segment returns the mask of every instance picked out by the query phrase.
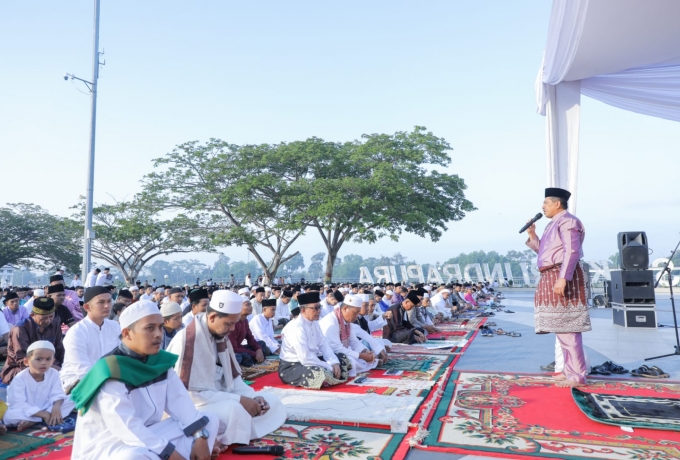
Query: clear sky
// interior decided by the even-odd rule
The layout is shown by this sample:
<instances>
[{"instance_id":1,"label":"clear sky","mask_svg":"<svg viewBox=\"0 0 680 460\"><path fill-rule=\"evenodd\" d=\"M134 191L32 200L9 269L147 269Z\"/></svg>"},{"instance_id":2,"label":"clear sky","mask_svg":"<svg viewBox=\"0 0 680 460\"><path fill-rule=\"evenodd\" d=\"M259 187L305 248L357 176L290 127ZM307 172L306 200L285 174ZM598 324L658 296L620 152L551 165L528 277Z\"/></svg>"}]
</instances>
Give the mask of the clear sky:
<instances>
[{"instance_id":1,"label":"clear sky","mask_svg":"<svg viewBox=\"0 0 680 460\"><path fill-rule=\"evenodd\" d=\"M547 1L292 1L158 1L102 0L100 42L106 53L100 77L95 188L95 203L130 197L139 190L139 179L151 169L151 160L167 153L178 143L215 137L234 143L271 143L317 137L337 141L355 140L363 133L394 132L422 124L453 146L450 171L466 179L469 199L479 208L460 223L452 223L439 243L405 235L398 244L385 239L374 245L346 244L342 252L376 256L399 252L422 263L441 261L465 251L523 249L524 238L516 234L522 223L539 211L546 183L545 118L536 114L533 88L544 47L551 2ZM90 100L83 86L62 80L65 72L91 79L93 1L87 0L56 1L6 0L0 3L0 202L36 203L63 216L85 191L90 109ZM667 255L680 237L680 192L676 189L680 124L626 112L583 97L578 215L586 226L586 260L604 259L615 252L617 231L646 230L655 256ZM317 234L311 232L295 246L306 258L324 249ZM234 260L245 260L246 250L228 247L223 251Z\"/></svg>"}]
</instances>

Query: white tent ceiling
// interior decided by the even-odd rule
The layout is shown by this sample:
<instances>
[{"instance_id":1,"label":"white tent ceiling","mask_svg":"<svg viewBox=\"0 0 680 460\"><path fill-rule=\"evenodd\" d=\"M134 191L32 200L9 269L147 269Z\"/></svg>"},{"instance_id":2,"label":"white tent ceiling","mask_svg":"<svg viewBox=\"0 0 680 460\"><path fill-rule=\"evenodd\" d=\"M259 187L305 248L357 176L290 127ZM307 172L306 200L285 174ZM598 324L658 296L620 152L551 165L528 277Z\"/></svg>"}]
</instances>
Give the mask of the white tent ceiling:
<instances>
[{"instance_id":1,"label":"white tent ceiling","mask_svg":"<svg viewBox=\"0 0 680 460\"><path fill-rule=\"evenodd\" d=\"M574 196L571 205L575 209L578 163L578 134L580 122L580 96L583 94L611 105L636 112L672 120L680 121L680 0L553 0L553 4L543 62L536 83L538 112L547 117L548 185L569 189Z\"/></svg>"}]
</instances>

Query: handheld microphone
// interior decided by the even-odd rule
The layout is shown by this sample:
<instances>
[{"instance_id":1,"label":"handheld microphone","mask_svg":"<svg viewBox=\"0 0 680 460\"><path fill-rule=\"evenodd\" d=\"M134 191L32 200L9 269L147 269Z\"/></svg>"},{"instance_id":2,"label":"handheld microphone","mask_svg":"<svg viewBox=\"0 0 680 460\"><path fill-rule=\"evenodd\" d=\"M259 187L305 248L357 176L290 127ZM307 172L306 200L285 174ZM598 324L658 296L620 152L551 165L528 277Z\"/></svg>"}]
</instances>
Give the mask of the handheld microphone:
<instances>
[{"instance_id":1,"label":"handheld microphone","mask_svg":"<svg viewBox=\"0 0 680 460\"><path fill-rule=\"evenodd\" d=\"M527 230L527 229L537 221L543 217L543 213L537 213L530 221L521 228L519 232L520 234Z\"/></svg>"},{"instance_id":2,"label":"handheld microphone","mask_svg":"<svg viewBox=\"0 0 680 460\"><path fill-rule=\"evenodd\" d=\"M233 448L233 452L237 454L263 454L267 455L281 456L284 454L284 450L283 446L276 445L274 446L245 446Z\"/></svg>"}]
</instances>

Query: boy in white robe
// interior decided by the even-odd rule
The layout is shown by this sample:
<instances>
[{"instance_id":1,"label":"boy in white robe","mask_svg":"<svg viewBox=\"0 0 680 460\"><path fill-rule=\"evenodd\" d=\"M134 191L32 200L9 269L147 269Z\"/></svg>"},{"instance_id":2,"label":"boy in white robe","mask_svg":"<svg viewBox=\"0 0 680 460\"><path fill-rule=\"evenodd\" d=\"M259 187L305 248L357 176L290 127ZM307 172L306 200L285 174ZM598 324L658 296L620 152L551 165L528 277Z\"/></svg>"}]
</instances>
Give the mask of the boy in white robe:
<instances>
[{"instance_id":1,"label":"boy in white robe","mask_svg":"<svg viewBox=\"0 0 680 460\"><path fill-rule=\"evenodd\" d=\"M51 367L54 359L55 348L50 341L36 341L29 346L24 361L28 367L16 375L7 389L7 402L9 407L3 418L3 423L10 427L17 426L17 431L21 431L41 421L50 426L62 424L64 417L71 413L75 406L73 402L64 394L59 379L59 372Z\"/></svg>"},{"instance_id":2,"label":"boy in white robe","mask_svg":"<svg viewBox=\"0 0 680 460\"><path fill-rule=\"evenodd\" d=\"M167 348L168 352L176 354L179 358L175 365L175 369L192 400L198 410L216 413L220 421L217 441L224 445L237 444L249 444L250 440L263 437L281 427L286 420L286 411L279 399L272 395L257 393L242 380L240 368L236 360L231 342L227 336L235 327L241 316L243 300L239 294L226 290L219 290L214 292L207 311L197 315L195 319L187 328L180 330Z\"/></svg>"},{"instance_id":3,"label":"boy in white robe","mask_svg":"<svg viewBox=\"0 0 680 460\"><path fill-rule=\"evenodd\" d=\"M374 353L367 349L352 330L351 325L357 318L362 307L363 299L358 295L345 297L342 305L331 313L319 321L319 325L330 346L336 354L343 354L349 358L352 365L348 375L352 377L358 373L365 372L374 368L379 364Z\"/></svg>"},{"instance_id":4,"label":"boy in white robe","mask_svg":"<svg viewBox=\"0 0 680 460\"><path fill-rule=\"evenodd\" d=\"M291 319L291 311L289 305L290 301L293 296L293 291L288 290L284 290L277 300L276 307L276 315L274 318L274 322L279 326L285 326Z\"/></svg>"},{"instance_id":5,"label":"boy in white robe","mask_svg":"<svg viewBox=\"0 0 680 460\"><path fill-rule=\"evenodd\" d=\"M122 344L99 360L74 389L71 396L80 412L76 425L72 458L82 460L120 460L195 459L208 460L215 444L215 453L222 450L215 442L219 421L215 415L197 411L173 367L177 357L160 349L162 337L163 319L154 301L138 301L124 310L120 317Z\"/></svg>"},{"instance_id":6,"label":"boy in white robe","mask_svg":"<svg viewBox=\"0 0 680 460\"><path fill-rule=\"evenodd\" d=\"M101 357L110 352L121 343L119 338L121 331L120 325L116 321L108 319L112 308L112 297L108 288L103 286L96 286L87 289L84 296L84 303L83 308L88 315L68 330L63 342L65 350L64 361L59 373L64 391L68 394L72 389L87 373Z\"/></svg>"},{"instance_id":7,"label":"boy in white robe","mask_svg":"<svg viewBox=\"0 0 680 460\"><path fill-rule=\"evenodd\" d=\"M278 354L280 347L280 343L275 339L273 326L276 313L276 299L265 299L263 302L263 312L250 320L249 325L251 332L256 340L264 342L269 350L273 354Z\"/></svg>"}]
</instances>

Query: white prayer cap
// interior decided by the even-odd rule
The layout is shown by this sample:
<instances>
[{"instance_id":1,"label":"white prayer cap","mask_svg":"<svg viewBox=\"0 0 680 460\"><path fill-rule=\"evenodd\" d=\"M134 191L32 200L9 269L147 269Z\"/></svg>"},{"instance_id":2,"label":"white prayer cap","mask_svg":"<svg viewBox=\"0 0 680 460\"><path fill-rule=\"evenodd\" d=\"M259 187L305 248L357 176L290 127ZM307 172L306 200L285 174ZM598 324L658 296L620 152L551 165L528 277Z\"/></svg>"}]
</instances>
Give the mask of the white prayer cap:
<instances>
[{"instance_id":1,"label":"white prayer cap","mask_svg":"<svg viewBox=\"0 0 680 460\"><path fill-rule=\"evenodd\" d=\"M248 296L246 295L241 295L241 297L243 300L244 301L248 301L250 300Z\"/></svg>"},{"instance_id":2,"label":"white prayer cap","mask_svg":"<svg viewBox=\"0 0 680 460\"><path fill-rule=\"evenodd\" d=\"M271 287L267 286L264 287L265 291L271 291Z\"/></svg>"},{"instance_id":3,"label":"white prayer cap","mask_svg":"<svg viewBox=\"0 0 680 460\"><path fill-rule=\"evenodd\" d=\"M153 315L161 315L161 314L155 302L144 300L133 303L133 304L124 309L119 318L119 321L121 329L125 329L142 318Z\"/></svg>"},{"instance_id":4,"label":"white prayer cap","mask_svg":"<svg viewBox=\"0 0 680 460\"><path fill-rule=\"evenodd\" d=\"M425 290L430 291L432 290L432 286L428 285L425 285L424 288Z\"/></svg>"},{"instance_id":5,"label":"white prayer cap","mask_svg":"<svg viewBox=\"0 0 680 460\"><path fill-rule=\"evenodd\" d=\"M394 292L392 290L388 290L384 293L389 296L395 295L394 294Z\"/></svg>"},{"instance_id":6,"label":"white prayer cap","mask_svg":"<svg viewBox=\"0 0 680 460\"><path fill-rule=\"evenodd\" d=\"M369 302L370 298L370 295L368 294L361 294L359 295L363 302Z\"/></svg>"},{"instance_id":7,"label":"white prayer cap","mask_svg":"<svg viewBox=\"0 0 680 460\"><path fill-rule=\"evenodd\" d=\"M363 301L362 296L358 295L353 295L355 296L345 296L344 301L343 299L343 304L353 307L357 308L361 308L363 303Z\"/></svg>"},{"instance_id":8,"label":"white prayer cap","mask_svg":"<svg viewBox=\"0 0 680 460\"><path fill-rule=\"evenodd\" d=\"M27 354L35 350L42 349L47 349L53 351L51 352L55 352L55 348L53 344L51 342L44 340L39 340L34 342L30 345L29 346L27 350Z\"/></svg>"},{"instance_id":9,"label":"white prayer cap","mask_svg":"<svg viewBox=\"0 0 680 460\"><path fill-rule=\"evenodd\" d=\"M244 287L238 290L238 294L243 295L247 293L248 293L249 289L246 287Z\"/></svg>"},{"instance_id":10,"label":"white prayer cap","mask_svg":"<svg viewBox=\"0 0 680 460\"><path fill-rule=\"evenodd\" d=\"M350 291L350 289L348 288L341 288L339 289L342 293L346 293Z\"/></svg>"},{"instance_id":11,"label":"white prayer cap","mask_svg":"<svg viewBox=\"0 0 680 460\"><path fill-rule=\"evenodd\" d=\"M188 284L184 284L184 287L189 287L189 285Z\"/></svg>"},{"instance_id":12,"label":"white prayer cap","mask_svg":"<svg viewBox=\"0 0 680 460\"><path fill-rule=\"evenodd\" d=\"M423 296L423 298L428 298L431 296L427 293L426 292Z\"/></svg>"},{"instance_id":13,"label":"white prayer cap","mask_svg":"<svg viewBox=\"0 0 680 460\"><path fill-rule=\"evenodd\" d=\"M221 313L228 314L240 314L242 310L242 306L244 302L243 297L229 290L218 290L213 293L210 303L210 308Z\"/></svg>"},{"instance_id":14,"label":"white prayer cap","mask_svg":"<svg viewBox=\"0 0 680 460\"><path fill-rule=\"evenodd\" d=\"M441 294L446 293L448 293L450 294L452 292L448 289L444 289L438 292Z\"/></svg>"},{"instance_id":15,"label":"white prayer cap","mask_svg":"<svg viewBox=\"0 0 680 460\"><path fill-rule=\"evenodd\" d=\"M174 302L167 302L162 305L160 311L161 315L165 318L182 312L182 308L178 303Z\"/></svg>"},{"instance_id":16,"label":"white prayer cap","mask_svg":"<svg viewBox=\"0 0 680 460\"><path fill-rule=\"evenodd\" d=\"M37 289L33 290L33 296L36 297L43 297L45 296L45 292L44 289Z\"/></svg>"},{"instance_id":17,"label":"white prayer cap","mask_svg":"<svg viewBox=\"0 0 680 460\"><path fill-rule=\"evenodd\" d=\"M157 293L163 294L165 292L164 289L165 288L158 288L154 291Z\"/></svg>"},{"instance_id":18,"label":"white prayer cap","mask_svg":"<svg viewBox=\"0 0 680 460\"><path fill-rule=\"evenodd\" d=\"M128 288L130 289L128 290L133 291L137 291L140 289L135 285L132 286Z\"/></svg>"}]
</instances>

